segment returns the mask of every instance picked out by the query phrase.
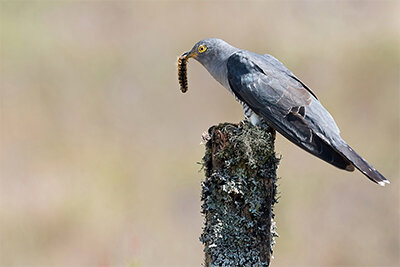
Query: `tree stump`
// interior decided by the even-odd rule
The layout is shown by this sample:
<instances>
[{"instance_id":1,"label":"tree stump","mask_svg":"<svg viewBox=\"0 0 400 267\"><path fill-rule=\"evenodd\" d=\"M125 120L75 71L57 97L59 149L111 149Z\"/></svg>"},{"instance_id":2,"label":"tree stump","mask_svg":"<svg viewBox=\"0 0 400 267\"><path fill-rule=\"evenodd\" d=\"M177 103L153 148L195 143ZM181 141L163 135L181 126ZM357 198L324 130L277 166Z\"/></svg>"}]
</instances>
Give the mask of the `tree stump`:
<instances>
[{"instance_id":1,"label":"tree stump","mask_svg":"<svg viewBox=\"0 0 400 267\"><path fill-rule=\"evenodd\" d=\"M269 266L272 254L272 248L274 244L274 238L277 234L274 221L273 206L277 201L276 171L279 161L276 157L274 149L275 131L267 127L252 126L249 122L245 121L238 124L226 123L211 127L208 132L205 155L203 161L206 177L202 185L202 212L205 218L205 224L200 240L204 244L205 260L205 266Z\"/></svg>"}]
</instances>

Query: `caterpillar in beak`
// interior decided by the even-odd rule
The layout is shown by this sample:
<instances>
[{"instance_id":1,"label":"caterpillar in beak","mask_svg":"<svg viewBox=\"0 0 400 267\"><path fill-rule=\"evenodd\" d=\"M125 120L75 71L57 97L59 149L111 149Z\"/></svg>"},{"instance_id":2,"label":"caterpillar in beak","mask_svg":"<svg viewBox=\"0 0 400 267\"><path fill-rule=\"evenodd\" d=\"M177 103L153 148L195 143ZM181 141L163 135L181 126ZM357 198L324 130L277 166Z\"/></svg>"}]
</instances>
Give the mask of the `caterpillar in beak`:
<instances>
[{"instance_id":1,"label":"caterpillar in beak","mask_svg":"<svg viewBox=\"0 0 400 267\"><path fill-rule=\"evenodd\" d=\"M188 53L185 53L179 57L178 60L178 78L180 86L180 89L182 93L186 93L188 89L187 69L187 63L189 58L187 56Z\"/></svg>"}]
</instances>

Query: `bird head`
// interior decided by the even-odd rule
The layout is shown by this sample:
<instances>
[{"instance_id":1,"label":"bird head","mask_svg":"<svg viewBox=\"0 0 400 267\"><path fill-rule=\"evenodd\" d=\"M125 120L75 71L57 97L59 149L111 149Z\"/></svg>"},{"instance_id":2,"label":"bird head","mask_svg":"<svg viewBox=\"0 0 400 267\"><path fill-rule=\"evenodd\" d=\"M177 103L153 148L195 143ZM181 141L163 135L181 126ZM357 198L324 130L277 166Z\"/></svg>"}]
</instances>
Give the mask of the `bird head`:
<instances>
[{"instance_id":1,"label":"bird head","mask_svg":"<svg viewBox=\"0 0 400 267\"><path fill-rule=\"evenodd\" d=\"M216 38L209 38L200 41L196 43L190 51L185 53L181 57L186 59L193 58L195 59L207 68L208 66L213 65L225 59L231 55L235 49L235 48L230 45L224 41L220 39Z\"/></svg>"},{"instance_id":2,"label":"bird head","mask_svg":"<svg viewBox=\"0 0 400 267\"><path fill-rule=\"evenodd\" d=\"M220 39L214 38L209 38L200 41L195 44L191 50L181 55L178 60L178 75L181 87L181 92L186 92L187 90L186 65L189 59L193 58L200 62L214 78L224 86L226 87L228 86L226 76L226 66L228 58L235 52L239 50Z\"/></svg>"}]
</instances>

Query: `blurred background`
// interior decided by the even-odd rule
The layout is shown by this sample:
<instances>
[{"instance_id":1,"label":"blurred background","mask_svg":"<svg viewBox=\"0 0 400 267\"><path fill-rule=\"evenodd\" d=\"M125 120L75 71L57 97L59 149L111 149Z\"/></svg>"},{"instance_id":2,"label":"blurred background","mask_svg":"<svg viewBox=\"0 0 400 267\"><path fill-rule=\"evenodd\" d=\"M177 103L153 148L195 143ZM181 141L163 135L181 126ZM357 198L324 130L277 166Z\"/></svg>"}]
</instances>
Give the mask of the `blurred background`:
<instances>
[{"instance_id":1,"label":"blurred background","mask_svg":"<svg viewBox=\"0 0 400 267\"><path fill-rule=\"evenodd\" d=\"M189 91L184 96L179 90L176 69L177 57L205 37L219 37L238 47L260 53L270 53L279 59L312 89L335 118L345 140L387 177L392 185L382 188L372 183L358 172L348 173L337 169L309 155L279 136L276 143L277 154L282 157L279 169L281 198L275 209L279 234L272 266L399 266L399 135L400 42L399 40L399 1L334 1L236 2L102 2L90 1L58 2L2 1L0 11L1 125L0 234L0 266L200 266L203 261L202 245L199 240L203 219L200 213L200 184L204 176L199 164L205 148L199 145L203 131L220 122L239 122L243 118L241 106L194 60L188 63Z\"/></svg>"}]
</instances>

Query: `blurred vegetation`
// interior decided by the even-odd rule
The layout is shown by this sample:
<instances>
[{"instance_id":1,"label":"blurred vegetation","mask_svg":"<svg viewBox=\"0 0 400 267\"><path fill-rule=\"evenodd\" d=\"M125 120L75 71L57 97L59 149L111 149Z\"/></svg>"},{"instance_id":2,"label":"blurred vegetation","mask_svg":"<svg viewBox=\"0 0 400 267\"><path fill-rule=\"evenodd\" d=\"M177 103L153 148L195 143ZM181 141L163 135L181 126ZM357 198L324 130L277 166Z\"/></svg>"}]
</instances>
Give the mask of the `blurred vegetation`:
<instances>
[{"instance_id":1,"label":"blurred vegetation","mask_svg":"<svg viewBox=\"0 0 400 267\"><path fill-rule=\"evenodd\" d=\"M383 189L371 183L360 174L340 171L307 154L278 135L276 150L283 156L279 170L281 198L275 209L280 236L275 247L273 266L398 266L399 262L399 83L399 1L359 1L321 2L314 1L256 2L110 2L1 1L0 6L1 174L0 187L0 265L59 266L119 265L146 266L199 266L203 257L201 242L200 185L203 175L198 164L204 153L204 147L198 144L203 131L220 122L239 122L243 117L240 105L197 63L189 61L189 92L183 96L179 90L176 71L176 57L190 49L195 42L206 37L219 37L236 46L260 53L270 53L282 61L313 90L335 118L345 139L393 183Z\"/></svg>"}]
</instances>

